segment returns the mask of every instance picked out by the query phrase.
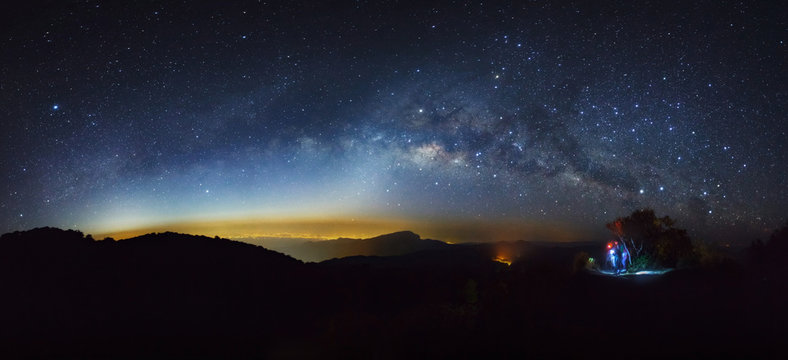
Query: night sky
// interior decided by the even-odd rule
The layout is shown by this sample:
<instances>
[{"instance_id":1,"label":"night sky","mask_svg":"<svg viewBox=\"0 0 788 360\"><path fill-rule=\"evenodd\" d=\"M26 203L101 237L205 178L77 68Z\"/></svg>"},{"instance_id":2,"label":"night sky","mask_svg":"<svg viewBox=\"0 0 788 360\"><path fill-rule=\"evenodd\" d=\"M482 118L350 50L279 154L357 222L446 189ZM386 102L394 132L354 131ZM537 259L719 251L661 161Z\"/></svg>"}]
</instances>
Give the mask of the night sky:
<instances>
[{"instance_id":1,"label":"night sky","mask_svg":"<svg viewBox=\"0 0 788 360\"><path fill-rule=\"evenodd\" d=\"M337 225L358 222L383 232L379 222L457 241L507 239L537 234L546 240L600 236L605 223L645 206L671 217L695 239L750 241L785 223L788 192L786 37L788 24L781 2L663 2L494 4L475 2L434 5L353 1L321 2L81 2L26 3L28 8L4 9L0 47L0 233L52 225L101 235L156 227L229 236L330 236L366 232ZM183 224L225 224L211 230ZM445 230L429 232L436 223Z\"/></svg>"}]
</instances>

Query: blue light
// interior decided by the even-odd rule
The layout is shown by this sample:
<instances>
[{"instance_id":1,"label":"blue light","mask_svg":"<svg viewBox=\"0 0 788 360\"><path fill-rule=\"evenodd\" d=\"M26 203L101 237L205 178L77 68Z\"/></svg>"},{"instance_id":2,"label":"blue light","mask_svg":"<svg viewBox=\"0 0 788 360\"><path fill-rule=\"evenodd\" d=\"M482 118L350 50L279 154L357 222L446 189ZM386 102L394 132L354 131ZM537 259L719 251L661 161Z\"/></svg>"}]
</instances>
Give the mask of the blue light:
<instances>
[{"instance_id":1,"label":"blue light","mask_svg":"<svg viewBox=\"0 0 788 360\"><path fill-rule=\"evenodd\" d=\"M59 109L59 105L56 104L52 106L53 111L54 110L58 110Z\"/></svg>"}]
</instances>

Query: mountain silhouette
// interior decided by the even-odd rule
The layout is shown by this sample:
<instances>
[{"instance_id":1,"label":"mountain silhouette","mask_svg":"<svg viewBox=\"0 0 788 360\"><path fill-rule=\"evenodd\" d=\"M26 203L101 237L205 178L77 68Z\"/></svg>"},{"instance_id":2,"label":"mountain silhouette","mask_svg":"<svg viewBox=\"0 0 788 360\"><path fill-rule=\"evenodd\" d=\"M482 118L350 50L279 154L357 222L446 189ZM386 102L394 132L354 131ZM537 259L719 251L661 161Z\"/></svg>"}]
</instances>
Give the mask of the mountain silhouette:
<instances>
[{"instance_id":1,"label":"mountain silhouette","mask_svg":"<svg viewBox=\"0 0 788 360\"><path fill-rule=\"evenodd\" d=\"M574 266L578 257L601 252L601 243L554 244L525 241L452 245L423 239L408 231L367 239L336 239L323 247L374 253L399 253L391 256L353 256L306 264L289 256L254 245L224 239L167 232L146 235L124 240L95 240L78 231L40 228L0 235L0 359L31 358L384 358L483 358L494 357L551 358L662 358L687 357L782 358L786 351L783 339L788 321L788 288L784 273L774 273L774 266L681 269L645 280L593 275Z\"/></svg>"},{"instance_id":2,"label":"mountain silhouette","mask_svg":"<svg viewBox=\"0 0 788 360\"><path fill-rule=\"evenodd\" d=\"M301 261L295 259L290 256L261 247L242 242L219 238L214 238L169 232L138 236L116 242L119 248L127 252L126 256L135 257L137 261L147 261L181 267L191 265L238 268L249 267L293 267L301 264Z\"/></svg>"},{"instance_id":3,"label":"mountain silhouette","mask_svg":"<svg viewBox=\"0 0 788 360\"><path fill-rule=\"evenodd\" d=\"M170 350L178 349L178 345L162 340L174 336L180 339L238 337L242 343L260 337L273 339L293 331L298 325L298 319L282 308L303 307L298 314L308 317L311 313L306 303L305 272L309 271L302 262L289 256L249 244L223 239L166 232L146 235L119 241L108 240L96 241L78 231L41 228L0 236L0 280L7 296L0 297L0 348L11 353L0 358L14 358L18 355L33 353L40 357L101 357L115 353L118 341L129 347L127 356L132 358L146 354L150 347L164 346ZM213 345L207 343L174 357L190 357L193 351L210 352ZM47 353L52 343L62 344L61 352ZM136 356L133 348L141 345Z\"/></svg>"},{"instance_id":4,"label":"mountain silhouette","mask_svg":"<svg viewBox=\"0 0 788 360\"><path fill-rule=\"evenodd\" d=\"M444 249L452 245L438 240L423 239L418 235L410 231L402 231L366 239L340 238L333 240L311 241L295 245L288 248L288 253L295 257L305 261L316 262L329 259L353 256L396 256L426 250L435 250Z\"/></svg>"},{"instance_id":5,"label":"mountain silhouette","mask_svg":"<svg viewBox=\"0 0 788 360\"><path fill-rule=\"evenodd\" d=\"M534 269L544 270L553 273L560 273L567 274L572 272L572 261L579 252L592 253L600 248L600 244L588 242L560 243L521 241L513 242L448 244L443 246L410 252L400 255L381 256L375 255L370 256L358 255L330 259L320 262L320 265L335 267L359 267L389 269L411 269L434 270L439 268L446 269L473 269L473 271L480 271L510 266L513 271L530 271ZM508 261L508 265L503 265L504 261Z\"/></svg>"}]
</instances>

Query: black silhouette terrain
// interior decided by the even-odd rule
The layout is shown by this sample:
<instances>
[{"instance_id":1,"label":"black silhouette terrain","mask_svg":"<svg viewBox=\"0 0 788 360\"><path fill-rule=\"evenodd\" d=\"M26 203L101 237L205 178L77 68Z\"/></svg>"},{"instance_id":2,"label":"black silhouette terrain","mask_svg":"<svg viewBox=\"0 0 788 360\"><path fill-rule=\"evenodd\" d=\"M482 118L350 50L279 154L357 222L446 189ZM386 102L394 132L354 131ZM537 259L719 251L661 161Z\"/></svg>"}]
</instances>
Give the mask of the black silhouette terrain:
<instances>
[{"instance_id":1,"label":"black silhouette terrain","mask_svg":"<svg viewBox=\"0 0 788 360\"><path fill-rule=\"evenodd\" d=\"M446 245L396 256L357 256L309 264L257 246L222 239L171 233L151 234L130 239L96 241L76 231L42 228L0 236L0 358L81 358L475 358L784 358L787 352L784 343L788 297L785 261L784 231L750 252L748 263L725 261L708 266L676 270L659 277L622 278L596 275L576 266L577 257L602 250L594 243L559 245L520 242L488 244ZM492 259L504 256L513 261L510 266Z\"/></svg>"},{"instance_id":2,"label":"black silhouette terrain","mask_svg":"<svg viewBox=\"0 0 788 360\"><path fill-rule=\"evenodd\" d=\"M444 249L450 245L442 241L427 239L421 239L419 235L409 231L403 231L367 239L340 238L335 240L311 241L288 247L287 252L305 261L318 262L323 260L353 256L391 256L407 254L427 250Z\"/></svg>"}]
</instances>

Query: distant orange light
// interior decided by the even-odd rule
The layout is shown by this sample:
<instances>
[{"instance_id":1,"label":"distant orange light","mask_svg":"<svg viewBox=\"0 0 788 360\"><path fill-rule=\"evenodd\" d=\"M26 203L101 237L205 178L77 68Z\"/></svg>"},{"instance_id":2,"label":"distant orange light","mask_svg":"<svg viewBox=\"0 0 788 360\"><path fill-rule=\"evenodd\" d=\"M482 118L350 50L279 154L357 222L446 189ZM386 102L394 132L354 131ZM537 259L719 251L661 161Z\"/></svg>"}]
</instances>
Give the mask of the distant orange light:
<instances>
[{"instance_id":1,"label":"distant orange light","mask_svg":"<svg viewBox=\"0 0 788 360\"><path fill-rule=\"evenodd\" d=\"M503 255L499 255L492 259L494 261L505 264L508 266L512 264L512 260L508 258Z\"/></svg>"}]
</instances>

